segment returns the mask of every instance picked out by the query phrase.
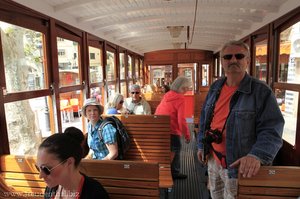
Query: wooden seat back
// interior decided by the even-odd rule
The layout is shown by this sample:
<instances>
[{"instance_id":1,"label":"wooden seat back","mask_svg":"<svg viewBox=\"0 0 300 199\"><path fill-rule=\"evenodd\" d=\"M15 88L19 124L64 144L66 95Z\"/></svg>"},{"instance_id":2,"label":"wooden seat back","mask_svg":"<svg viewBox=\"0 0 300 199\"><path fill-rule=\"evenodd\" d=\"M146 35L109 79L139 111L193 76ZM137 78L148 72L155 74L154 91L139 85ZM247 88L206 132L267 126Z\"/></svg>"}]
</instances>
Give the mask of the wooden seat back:
<instances>
[{"instance_id":1,"label":"wooden seat back","mask_svg":"<svg viewBox=\"0 0 300 199\"><path fill-rule=\"evenodd\" d=\"M83 160L80 166L80 170L87 175L99 181L107 191L112 199L133 199L144 198L148 199L159 198L159 167L158 163L125 161L119 161L113 160L109 161L91 160ZM11 186L15 189L16 193L23 193L19 195L35 195L35 198L43 198L43 194L46 186L43 179L39 179L39 175L35 167L36 158L32 156L20 156L6 155L1 157L1 177L7 186Z\"/></svg>"},{"instance_id":2,"label":"wooden seat back","mask_svg":"<svg viewBox=\"0 0 300 199\"><path fill-rule=\"evenodd\" d=\"M154 114L155 114L156 109L160 103L160 101L150 100L146 101L149 103L151 109L151 113Z\"/></svg>"},{"instance_id":3,"label":"wooden seat back","mask_svg":"<svg viewBox=\"0 0 300 199\"><path fill-rule=\"evenodd\" d=\"M46 185L43 180L39 178L39 174L35 167L36 158L32 156L23 156L3 155L0 160L1 178L5 181L6 185L12 187L16 191L15 194L24 195L32 196L36 196L36 198L44 198L43 194L45 189Z\"/></svg>"},{"instance_id":4,"label":"wooden seat back","mask_svg":"<svg viewBox=\"0 0 300 199\"><path fill-rule=\"evenodd\" d=\"M150 101L148 100L157 101L161 101L164 95L164 93L144 93L143 96L145 100Z\"/></svg>"},{"instance_id":5,"label":"wooden seat back","mask_svg":"<svg viewBox=\"0 0 300 199\"><path fill-rule=\"evenodd\" d=\"M81 171L87 175L96 179L103 185L109 194L111 199L124 199L126 198L131 199L146 198L148 199L159 198L159 168L158 163L141 162L133 161L109 160L105 161L89 160L83 160L81 164Z\"/></svg>"},{"instance_id":6,"label":"wooden seat back","mask_svg":"<svg viewBox=\"0 0 300 199\"><path fill-rule=\"evenodd\" d=\"M300 167L284 166L262 166L258 174L250 178L243 178L240 174L238 180L238 199L279 199L298 198L300 195Z\"/></svg>"},{"instance_id":7,"label":"wooden seat back","mask_svg":"<svg viewBox=\"0 0 300 199\"><path fill-rule=\"evenodd\" d=\"M126 152L125 157L126 160L142 161L151 162L157 162L161 164L171 164L170 135L170 117L162 115L131 115L125 116L121 115L117 116L122 122L128 131L129 135L131 139L131 144L130 149Z\"/></svg>"},{"instance_id":8,"label":"wooden seat back","mask_svg":"<svg viewBox=\"0 0 300 199\"><path fill-rule=\"evenodd\" d=\"M200 115L202 110L203 104L207 95L209 88L203 87L205 88L201 88L200 93L195 94L194 97L194 118L195 130L197 133L199 129L198 128L199 121L200 119Z\"/></svg>"}]
</instances>

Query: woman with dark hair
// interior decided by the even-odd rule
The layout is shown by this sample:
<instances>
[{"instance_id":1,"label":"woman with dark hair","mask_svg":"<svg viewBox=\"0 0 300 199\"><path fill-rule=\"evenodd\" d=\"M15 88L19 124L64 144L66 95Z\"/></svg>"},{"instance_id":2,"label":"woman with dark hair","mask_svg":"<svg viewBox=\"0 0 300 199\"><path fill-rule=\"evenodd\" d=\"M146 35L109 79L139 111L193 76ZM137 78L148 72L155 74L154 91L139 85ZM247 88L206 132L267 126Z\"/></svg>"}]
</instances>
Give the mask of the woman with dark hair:
<instances>
[{"instance_id":1,"label":"woman with dark hair","mask_svg":"<svg viewBox=\"0 0 300 199\"><path fill-rule=\"evenodd\" d=\"M82 144L84 140L84 136L80 130L74 127L65 130L65 133L61 133L53 134L43 141L38 150L36 167L40 173L39 177L44 179L44 180L47 185L44 197L46 199L66 198L95 199L102 198L106 199L109 198L108 194L99 182L80 173L79 169L79 165L83 156Z\"/></svg>"}]
</instances>

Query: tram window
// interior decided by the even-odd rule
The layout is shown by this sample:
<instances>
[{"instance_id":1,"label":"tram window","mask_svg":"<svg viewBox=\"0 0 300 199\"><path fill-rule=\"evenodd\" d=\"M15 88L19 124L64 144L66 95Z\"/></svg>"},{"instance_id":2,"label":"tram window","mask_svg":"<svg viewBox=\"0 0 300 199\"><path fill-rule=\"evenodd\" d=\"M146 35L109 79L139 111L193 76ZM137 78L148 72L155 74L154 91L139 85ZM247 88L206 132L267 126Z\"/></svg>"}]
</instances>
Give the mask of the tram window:
<instances>
[{"instance_id":1,"label":"tram window","mask_svg":"<svg viewBox=\"0 0 300 199\"><path fill-rule=\"evenodd\" d=\"M188 78L188 80L189 78L192 84L189 90L188 94L193 94L195 83L196 82L195 79L195 68L197 68L197 63L189 63L185 64L178 64L178 76L184 76Z\"/></svg>"},{"instance_id":2,"label":"tram window","mask_svg":"<svg viewBox=\"0 0 300 199\"><path fill-rule=\"evenodd\" d=\"M106 77L107 81L112 81L116 79L115 70L115 53L108 51L107 52L107 58L106 73Z\"/></svg>"},{"instance_id":3,"label":"tram window","mask_svg":"<svg viewBox=\"0 0 300 199\"><path fill-rule=\"evenodd\" d=\"M133 84L133 81L129 81L128 84L128 88L130 89Z\"/></svg>"},{"instance_id":4,"label":"tram window","mask_svg":"<svg viewBox=\"0 0 300 199\"><path fill-rule=\"evenodd\" d=\"M120 53L119 55L120 63L120 79L123 80L124 80L126 76L125 73L125 54L124 53Z\"/></svg>"},{"instance_id":5,"label":"tram window","mask_svg":"<svg viewBox=\"0 0 300 199\"><path fill-rule=\"evenodd\" d=\"M107 88L108 90L107 89L108 98L110 96L114 96L116 92L116 86L113 84L108 84Z\"/></svg>"},{"instance_id":6,"label":"tram window","mask_svg":"<svg viewBox=\"0 0 300 199\"><path fill-rule=\"evenodd\" d=\"M255 77L265 82L266 82L267 74L267 39L256 43L255 44Z\"/></svg>"},{"instance_id":7,"label":"tram window","mask_svg":"<svg viewBox=\"0 0 300 199\"><path fill-rule=\"evenodd\" d=\"M139 61L140 66L139 64L140 70L140 77L142 80L143 76L143 61L141 58Z\"/></svg>"},{"instance_id":8,"label":"tram window","mask_svg":"<svg viewBox=\"0 0 300 199\"><path fill-rule=\"evenodd\" d=\"M104 88L102 87L94 87L90 89L90 98L95 98L100 104L104 106L105 105L104 102Z\"/></svg>"},{"instance_id":9,"label":"tram window","mask_svg":"<svg viewBox=\"0 0 300 199\"><path fill-rule=\"evenodd\" d=\"M298 112L297 113L298 108L299 92L292 91L290 90L276 89L275 91L275 95L278 104L284 117L285 121L284 129L283 134L283 139L285 140L293 146L295 145L296 135L297 118Z\"/></svg>"},{"instance_id":10,"label":"tram window","mask_svg":"<svg viewBox=\"0 0 300 199\"><path fill-rule=\"evenodd\" d=\"M13 102L5 103L5 111L8 134L10 153L13 155L36 155L38 147L44 137L48 137L51 133L50 127L51 125L50 121L54 121L50 119L50 111L51 111L49 102L47 97L40 97L31 99Z\"/></svg>"},{"instance_id":11,"label":"tram window","mask_svg":"<svg viewBox=\"0 0 300 199\"><path fill-rule=\"evenodd\" d=\"M127 96L127 93L126 82L121 82L120 84L120 88L121 88L120 92L123 96Z\"/></svg>"},{"instance_id":12,"label":"tram window","mask_svg":"<svg viewBox=\"0 0 300 199\"><path fill-rule=\"evenodd\" d=\"M300 31L300 22L298 22L280 33L280 41L279 64L278 81L280 82L289 83L300 84L300 37L299 39Z\"/></svg>"},{"instance_id":13,"label":"tram window","mask_svg":"<svg viewBox=\"0 0 300 199\"><path fill-rule=\"evenodd\" d=\"M138 79L139 77L139 63L138 59L135 59L135 78Z\"/></svg>"},{"instance_id":14,"label":"tram window","mask_svg":"<svg viewBox=\"0 0 300 199\"><path fill-rule=\"evenodd\" d=\"M67 86L78 85L82 82L80 82L79 65L80 63L78 54L79 50L79 45L77 42L66 39L64 39L57 37L58 56L59 74L59 85L62 87ZM66 52L62 54L61 53L62 51Z\"/></svg>"},{"instance_id":15,"label":"tram window","mask_svg":"<svg viewBox=\"0 0 300 199\"><path fill-rule=\"evenodd\" d=\"M102 54L101 49L97 48L96 48L89 46L89 56L90 54L89 61L89 73L90 83L95 83L104 81L103 80L103 71Z\"/></svg>"},{"instance_id":16,"label":"tram window","mask_svg":"<svg viewBox=\"0 0 300 199\"><path fill-rule=\"evenodd\" d=\"M45 46L43 40L44 35L43 33L31 30L7 23L0 21L0 30L5 34L1 34L1 38L5 71L6 91L10 93L25 91L45 89L46 87L45 75L46 67Z\"/></svg>"},{"instance_id":17,"label":"tram window","mask_svg":"<svg viewBox=\"0 0 300 199\"><path fill-rule=\"evenodd\" d=\"M63 93L60 93L60 110L62 125L62 131L64 131L67 127L72 126L74 126L82 130L82 123L81 118L82 114L81 112L81 108L83 104L82 99L82 95L80 89L75 91Z\"/></svg>"},{"instance_id":18,"label":"tram window","mask_svg":"<svg viewBox=\"0 0 300 199\"><path fill-rule=\"evenodd\" d=\"M201 81L202 79L201 83L201 86L209 86L209 64L202 64L202 76Z\"/></svg>"},{"instance_id":19,"label":"tram window","mask_svg":"<svg viewBox=\"0 0 300 199\"><path fill-rule=\"evenodd\" d=\"M128 57L128 78L132 78L132 58L129 54Z\"/></svg>"}]
</instances>

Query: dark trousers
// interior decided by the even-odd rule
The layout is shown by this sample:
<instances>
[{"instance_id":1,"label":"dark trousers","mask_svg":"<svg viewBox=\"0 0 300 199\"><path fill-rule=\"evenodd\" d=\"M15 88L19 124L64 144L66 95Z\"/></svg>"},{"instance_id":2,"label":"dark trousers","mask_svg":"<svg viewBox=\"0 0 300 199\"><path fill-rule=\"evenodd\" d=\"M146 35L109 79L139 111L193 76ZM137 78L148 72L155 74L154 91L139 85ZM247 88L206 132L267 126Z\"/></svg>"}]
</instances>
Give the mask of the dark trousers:
<instances>
[{"instance_id":1,"label":"dark trousers","mask_svg":"<svg viewBox=\"0 0 300 199\"><path fill-rule=\"evenodd\" d=\"M171 151L175 153L175 155L172 162L171 167L171 171L173 176L174 175L179 174L180 170L180 159L181 143L180 136L176 135L172 135L171 133Z\"/></svg>"}]
</instances>

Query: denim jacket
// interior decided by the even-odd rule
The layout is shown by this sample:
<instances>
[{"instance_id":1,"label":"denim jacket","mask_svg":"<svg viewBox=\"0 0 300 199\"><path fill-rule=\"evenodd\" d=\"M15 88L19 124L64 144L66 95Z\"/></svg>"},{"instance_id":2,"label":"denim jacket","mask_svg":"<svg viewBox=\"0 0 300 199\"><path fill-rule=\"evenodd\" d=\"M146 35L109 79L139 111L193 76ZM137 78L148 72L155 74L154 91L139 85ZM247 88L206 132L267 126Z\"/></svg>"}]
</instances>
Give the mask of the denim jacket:
<instances>
[{"instance_id":1,"label":"denim jacket","mask_svg":"<svg viewBox=\"0 0 300 199\"><path fill-rule=\"evenodd\" d=\"M241 157L248 155L254 156L260 160L262 165L271 165L282 144L282 136L284 123L284 119L282 115L272 90L264 83L246 74L241 82L237 90L233 95L230 102L230 114L227 119L226 126L226 160L228 167L228 174L230 178L237 178L237 168L231 168L228 166ZM202 137L203 138L206 126L207 119L212 112L212 107L215 102L217 93L219 92L227 78L222 78L212 84L203 106L200 119L200 130L198 136L198 149L203 149Z\"/></svg>"}]
</instances>

